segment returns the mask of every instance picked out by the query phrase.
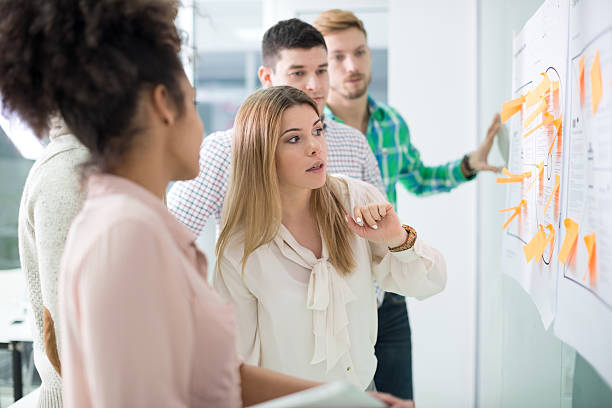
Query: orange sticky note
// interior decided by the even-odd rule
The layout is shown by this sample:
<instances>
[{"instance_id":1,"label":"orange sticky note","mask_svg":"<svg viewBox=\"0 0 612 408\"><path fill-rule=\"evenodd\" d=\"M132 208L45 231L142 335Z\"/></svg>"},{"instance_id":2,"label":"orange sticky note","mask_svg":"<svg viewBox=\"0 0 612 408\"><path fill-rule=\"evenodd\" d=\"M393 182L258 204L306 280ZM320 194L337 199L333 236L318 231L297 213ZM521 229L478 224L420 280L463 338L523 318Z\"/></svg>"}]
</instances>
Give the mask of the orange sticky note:
<instances>
[{"instance_id":1,"label":"orange sticky note","mask_svg":"<svg viewBox=\"0 0 612 408\"><path fill-rule=\"evenodd\" d=\"M584 73L585 69L585 57L586 56L582 55L579 61L579 77L580 99L580 103L582 107L584 105L585 95L585 77Z\"/></svg>"},{"instance_id":2,"label":"orange sticky note","mask_svg":"<svg viewBox=\"0 0 612 408\"><path fill-rule=\"evenodd\" d=\"M560 187L560 175L555 175L555 184L551 193L549 197L545 206L544 213L545 214L551 202L553 197L558 191Z\"/></svg>"},{"instance_id":3,"label":"orange sticky note","mask_svg":"<svg viewBox=\"0 0 612 408\"><path fill-rule=\"evenodd\" d=\"M575 252L575 248L577 241L579 226L575 221L570 218L566 218L564 221L565 229L565 237L560 250L558 258L561 263L566 264L569 256Z\"/></svg>"},{"instance_id":4,"label":"orange sticky note","mask_svg":"<svg viewBox=\"0 0 612 408\"><path fill-rule=\"evenodd\" d=\"M544 99L543 99L538 107L529 115L525 121L524 120L523 127L524 129L528 128L531 123L537 118L537 116L543 112L545 112L548 107L548 102Z\"/></svg>"},{"instance_id":5,"label":"orange sticky note","mask_svg":"<svg viewBox=\"0 0 612 408\"><path fill-rule=\"evenodd\" d=\"M555 81L553 82L552 83L552 88L553 92L558 90L559 88L559 81Z\"/></svg>"},{"instance_id":6,"label":"orange sticky note","mask_svg":"<svg viewBox=\"0 0 612 408\"><path fill-rule=\"evenodd\" d=\"M532 259L543 253L546 248L546 235L541 225L538 225L538 230L531 240L527 245L523 245L523 251L525 254L525 258L528 264Z\"/></svg>"},{"instance_id":7,"label":"orange sticky note","mask_svg":"<svg viewBox=\"0 0 612 408\"><path fill-rule=\"evenodd\" d=\"M527 202L523 199L517 206L505 209L499 210L500 213L505 212L514 211L514 213L508 218L504 224L503 223L502 229L505 229L509 224L520 212L522 207L527 205Z\"/></svg>"},{"instance_id":8,"label":"orange sticky note","mask_svg":"<svg viewBox=\"0 0 612 408\"><path fill-rule=\"evenodd\" d=\"M521 110L522 106L526 97L522 96L517 98L506 102L502 105L502 109L500 115L502 123L505 123L508 119Z\"/></svg>"},{"instance_id":9,"label":"orange sticky note","mask_svg":"<svg viewBox=\"0 0 612 408\"><path fill-rule=\"evenodd\" d=\"M540 100L547 90L549 90L551 85L550 79L548 77L545 73L541 73L544 77L537 87L531 91L528 92L525 99L525 103L526 107L530 107L536 104Z\"/></svg>"},{"instance_id":10,"label":"orange sticky note","mask_svg":"<svg viewBox=\"0 0 612 408\"><path fill-rule=\"evenodd\" d=\"M596 280L596 234L592 233L584 237L585 244L587 248L588 258L588 269L590 273L590 283L594 284ZM586 278L586 273L583 279Z\"/></svg>"},{"instance_id":11,"label":"orange sticky note","mask_svg":"<svg viewBox=\"0 0 612 408\"><path fill-rule=\"evenodd\" d=\"M593 64L590 71L591 84L592 104L592 110L593 114L596 114L599 104L602 98L602 83L601 70L600 63L599 50L597 50Z\"/></svg>"},{"instance_id":12,"label":"orange sticky note","mask_svg":"<svg viewBox=\"0 0 612 408\"><path fill-rule=\"evenodd\" d=\"M543 117L543 122L534 127L534 128L522 136L526 138L538 129L543 126L554 122L554 116L548 112L544 112Z\"/></svg>"},{"instance_id":13,"label":"orange sticky note","mask_svg":"<svg viewBox=\"0 0 612 408\"><path fill-rule=\"evenodd\" d=\"M541 163L536 166L538 170L533 180L528 187L526 191L527 192L529 191L534 184L537 179L542 173L544 169L544 161L541 162Z\"/></svg>"},{"instance_id":14,"label":"orange sticky note","mask_svg":"<svg viewBox=\"0 0 612 408\"><path fill-rule=\"evenodd\" d=\"M529 177L531 176L531 172L525 172L521 174L515 174L511 173L505 168L503 168L502 173L507 176L509 177L506 178L502 177L498 177L496 180L497 183L512 183L521 182L525 179L523 178Z\"/></svg>"},{"instance_id":15,"label":"orange sticky note","mask_svg":"<svg viewBox=\"0 0 612 408\"><path fill-rule=\"evenodd\" d=\"M504 167L502 170L502 173L507 176L510 177L529 177L531 176L531 172L530 171L524 172L520 174L515 174L511 173L508 169Z\"/></svg>"},{"instance_id":16,"label":"orange sticky note","mask_svg":"<svg viewBox=\"0 0 612 408\"><path fill-rule=\"evenodd\" d=\"M553 121L553 123L556 129L556 131L548 151L549 154L551 154L555 143L562 130L562 114L561 116Z\"/></svg>"},{"instance_id":17,"label":"orange sticky note","mask_svg":"<svg viewBox=\"0 0 612 408\"><path fill-rule=\"evenodd\" d=\"M538 247L538 252L536 255L537 262L539 262L547 246L550 246L552 252L555 235L555 230L552 224L548 224L546 228L549 230L549 234L547 237L543 247L539 248Z\"/></svg>"}]
</instances>

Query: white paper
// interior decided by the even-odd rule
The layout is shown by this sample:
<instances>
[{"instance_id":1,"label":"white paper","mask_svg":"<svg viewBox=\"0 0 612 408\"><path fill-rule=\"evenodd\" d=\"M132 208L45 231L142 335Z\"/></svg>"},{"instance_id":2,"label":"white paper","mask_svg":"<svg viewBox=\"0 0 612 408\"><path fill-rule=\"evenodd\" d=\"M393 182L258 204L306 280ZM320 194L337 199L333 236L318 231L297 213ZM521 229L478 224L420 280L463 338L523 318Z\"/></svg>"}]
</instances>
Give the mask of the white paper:
<instances>
[{"instance_id":1,"label":"white paper","mask_svg":"<svg viewBox=\"0 0 612 408\"><path fill-rule=\"evenodd\" d=\"M612 2L604 0L580 1L571 1L570 12L569 53L569 82L571 86L571 94L567 101L568 117L565 133L567 138L565 172L566 185L562 197L563 219L568 216L580 225L574 261L560 267L558 291L557 317L555 323L555 332L559 338L571 345L593 365L607 382L612 386L612 121ZM603 95L595 114L593 115L591 71L597 50L600 59ZM583 236L596 233L596 274L591 274L588 268L588 254ZM584 105L580 100L579 61L584 55ZM566 235L563 228L560 240Z\"/></svg>"},{"instance_id":2,"label":"white paper","mask_svg":"<svg viewBox=\"0 0 612 408\"><path fill-rule=\"evenodd\" d=\"M555 138L557 128L552 124L542 126L528 136L523 136L545 119L541 112L529 126L525 126L529 117L539 106L539 102L529 108L524 104L522 110L510 119L510 156L508 170L515 174L531 172L531 176L520 183L508 183L507 208L517 206L523 199L526 203L519 214L504 231L503 244L503 258L504 272L517 280L526 292L530 294L539 312L544 328L550 327L555 315L558 263L556 255L560 218L560 205L558 193L554 195L548 208L544 211L548 200L553 192L556 176L562 174L563 139ZM555 119L564 117L564 102L567 91L566 82L568 14L567 1L547 0L515 37L513 47L513 99L525 95L537 87L546 75L551 83L544 98L548 105L545 111ZM545 229L549 224L555 229L555 239L546 249L541 257L527 262L523 248L536 234L540 225ZM544 167L541 176L537 165L542 163ZM556 92L553 87L554 82L559 85ZM508 218L513 212L507 212ZM546 229L546 236L551 233Z\"/></svg>"},{"instance_id":3,"label":"white paper","mask_svg":"<svg viewBox=\"0 0 612 408\"><path fill-rule=\"evenodd\" d=\"M266 402L252 406L252 408L356 408L370 408L385 407L386 405L368 394L345 382L333 382Z\"/></svg>"}]
</instances>

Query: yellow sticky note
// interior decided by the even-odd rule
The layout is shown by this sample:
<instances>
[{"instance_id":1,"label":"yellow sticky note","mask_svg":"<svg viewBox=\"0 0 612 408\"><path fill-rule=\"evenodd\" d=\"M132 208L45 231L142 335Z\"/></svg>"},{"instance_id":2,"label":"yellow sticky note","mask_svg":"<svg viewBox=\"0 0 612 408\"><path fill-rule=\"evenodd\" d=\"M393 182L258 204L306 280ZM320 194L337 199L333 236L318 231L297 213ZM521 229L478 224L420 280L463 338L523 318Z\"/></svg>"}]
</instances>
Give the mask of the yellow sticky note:
<instances>
[{"instance_id":1,"label":"yellow sticky note","mask_svg":"<svg viewBox=\"0 0 612 408\"><path fill-rule=\"evenodd\" d=\"M548 107L548 102L544 99L543 99L538 107L529 115L525 121L524 120L523 127L524 129L528 128L531 123L537 118L537 116L543 112L545 112Z\"/></svg>"},{"instance_id":2,"label":"yellow sticky note","mask_svg":"<svg viewBox=\"0 0 612 408\"><path fill-rule=\"evenodd\" d=\"M582 55L579 61L579 79L580 99L580 103L582 107L584 105L585 95L585 77L584 73L585 69L585 57L586 56Z\"/></svg>"},{"instance_id":3,"label":"yellow sticky note","mask_svg":"<svg viewBox=\"0 0 612 408\"><path fill-rule=\"evenodd\" d=\"M538 231L529 243L523 246L523 249L527 263L528 263L542 251L542 253L545 248L546 244L546 236L544 230L540 224L538 227Z\"/></svg>"},{"instance_id":4,"label":"yellow sticky note","mask_svg":"<svg viewBox=\"0 0 612 408\"><path fill-rule=\"evenodd\" d=\"M558 258L561 263L566 264L568 257L575 252L575 248L577 241L579 226L575 221L570 218L566 218L564 221L565 229L565 237L560 250Z\"/></svg>"},{"instance_id":5,"label":"yellow sticky note","mask_svg":"<svg viewBox=\"0 0 612 408\"><path fill-rule=\"evenodd\" d=\"M599 54L599 50L597 50L593 64L590 71L591 84L592 104L592 110L593 114L596 114L599 104L602 98L602 82L600 60Z\"/></svg>"},{"instance_id":6,"label":"yellow sticky note","mask_svg":"<svg viewBox=\"0 0 612 408\"><path fill-rule=\"evenodd\" d=\"M560 175L555 175L555 184L551 193L548 199L544 209L544 214L546 214L548 208L551 202L553 197L558 191L560 187Z\"/></svg>"},{"instance_id":7,"label":"yellow sticky note","mask_svg":"<svg viewBox=\"0 0 612 408\"><path fill-rule=\"evenodd\" d=\"M551 85L550 79L548 77L545 73L541 73L544 77L537 87L531 91L527 93L525 100L526 107L530 107L536 104L540 100L547 90L549 90Z\"/></svg>"},{"instance_id":8,"label":"yellow sticky note","mask_svg":"<svg viewBox=\"0 0 612 408\"><path fill-rule=\"evenodd\" d=\"M504 103L501 110L500 117L503 124L511 117L519 111L520 111L525 99L524 95L517 98Z\"/></svg>"}]
</instances>

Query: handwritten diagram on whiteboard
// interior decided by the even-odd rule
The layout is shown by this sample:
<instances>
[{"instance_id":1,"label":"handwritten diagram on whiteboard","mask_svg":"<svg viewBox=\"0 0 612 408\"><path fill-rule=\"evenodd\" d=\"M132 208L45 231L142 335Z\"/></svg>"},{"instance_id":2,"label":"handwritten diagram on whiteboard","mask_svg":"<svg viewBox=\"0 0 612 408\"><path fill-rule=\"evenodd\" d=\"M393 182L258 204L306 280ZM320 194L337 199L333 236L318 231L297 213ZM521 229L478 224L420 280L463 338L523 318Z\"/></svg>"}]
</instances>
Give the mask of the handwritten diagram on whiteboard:
<instances>
[{"instance_id":1,"label":"handwritten diagram on whiteboard","mask_svg":"<svg viewBox=\"0 0 612 408\"><path fill-rule=\"evenodd\" d=\"M504 272L516 279L531 296L537 306L543 323L546 328L552 323L555 314L558 261L556 255L556 246L560 222L560 190L562 177L564 141L562 135L566 91L567 33L568 8L564 1L547 1L514 38L513 99L505 104L502 110L502 120L510 122L511 136L509 167L496 182L508 184L507 208L500 211L507 213L503 240Z\"/></svg>"}]
</instances>

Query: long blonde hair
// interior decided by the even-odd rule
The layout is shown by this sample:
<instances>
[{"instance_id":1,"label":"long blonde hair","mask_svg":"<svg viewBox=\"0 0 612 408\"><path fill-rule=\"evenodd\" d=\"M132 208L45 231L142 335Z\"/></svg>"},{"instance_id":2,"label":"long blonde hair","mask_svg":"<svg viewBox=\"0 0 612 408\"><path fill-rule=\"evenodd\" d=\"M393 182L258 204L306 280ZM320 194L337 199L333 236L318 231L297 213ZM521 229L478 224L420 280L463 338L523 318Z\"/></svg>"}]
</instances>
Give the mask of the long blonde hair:
<instances>
[{"instance_id":1,"label":"long blonde hair","mask_svg":"<svg viewBox=\"0 0 612 408\"><path fill-rule=\"evenodd\" d=\"M232 237L240 228L244 228L244 250L241 262L243 274L248 257L258 248L272 241L279 231L282 215L280 194L275 159L276 148L280 137L282 115L289 108L298 105L309 105L318 113L317 104L302 91L286 85L259 90L247 98L238 111L234 126L232 149L232 168L230 176L229 187L222 213L222 229L216 246L217 268L219 268L222 256ZM345 220L346 210L338 199L330 186L330 176L321 188L313 190L310 199L310 208L317 221L327 247L330 261L338 271L344 274L350 273L354 267L353 251L350 245L351 232Z\"/></svg>"}]
</instances>

